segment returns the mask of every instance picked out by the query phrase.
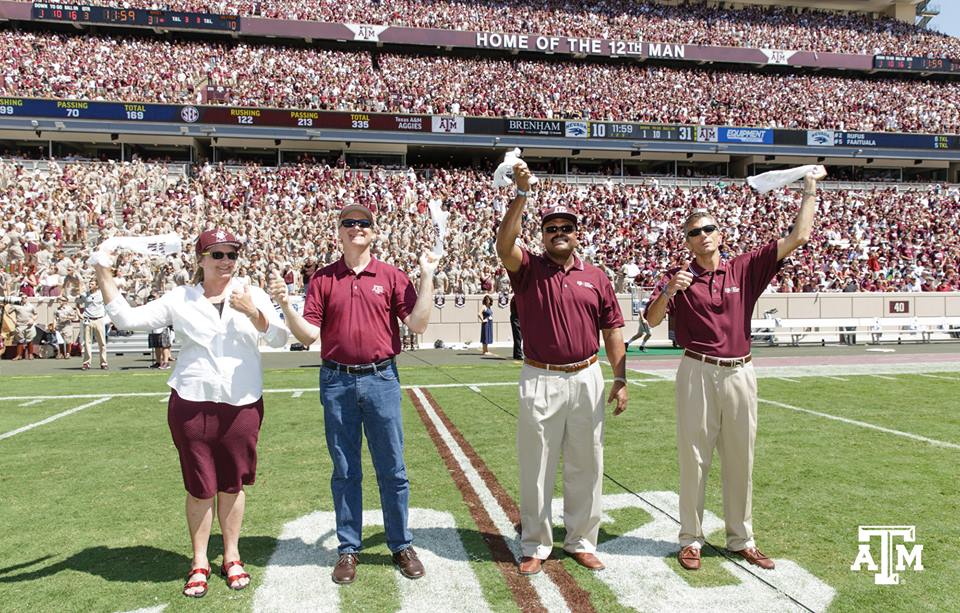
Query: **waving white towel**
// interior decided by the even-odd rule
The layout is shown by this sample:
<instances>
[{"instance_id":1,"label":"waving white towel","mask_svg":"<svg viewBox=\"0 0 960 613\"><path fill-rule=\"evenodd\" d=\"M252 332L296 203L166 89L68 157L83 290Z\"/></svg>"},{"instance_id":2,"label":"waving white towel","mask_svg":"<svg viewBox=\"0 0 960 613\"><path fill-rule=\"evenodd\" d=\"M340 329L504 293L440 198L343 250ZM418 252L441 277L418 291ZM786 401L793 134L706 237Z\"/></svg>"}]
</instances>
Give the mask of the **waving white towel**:
<instances>
[{"instance_id":1,"label":"waving white towel","mask_svg":"<svg viewBox=\"0 0 960 613\"><path fill-rule=\"evenodd\" d=\"M442 201L438 199L433 199L428 202L429 210L434 223L436 224L438 235L432 252L439 257L442 257L444 253L443 245L447 229L447 223L450 213L442 209Z\"/></svg>"},{"instance_id":2,"label":"waving white towel","mask_svg":"<svg viewBox=\"0 0 960 613\"><path fill-rule=\"evenodd\" d=\"M760 193L765 193L778 188L783 187L801 179L809 173L820 167L816 165L806 165L783 170L771 171L749 177L747 179L748 184Z\"/></svg>"},{"instance_id":3,"label":"waving white towel","mask_svg":"<svg viewBox=\"0 0 960 613\"><path fill-rule=\"evenodd\" d=\"M496 168L494 175L494 187L507 187L514 184L513 167L516 163L521 161L519 148L508 151L505 155L504 161ZM530 183L532 185L538 182L535 176L531 178Z\"/></svg>"},{"instance_id":4,"label":"waving white towel","mask_svg":"<svg viewBox=\"0 0 960 613\"><path fill-rule=\"evenodd\" d=\"M179 253L182 249L182 242L179 236L174 233L169 234L138 237L128 236L109 238L99 245L97 250L88 259L87 264L92 266L99 263L104 266L112 265L112 259L109 252L121 249L150 256L165 256Z\"/></svg>"}]
</instances>

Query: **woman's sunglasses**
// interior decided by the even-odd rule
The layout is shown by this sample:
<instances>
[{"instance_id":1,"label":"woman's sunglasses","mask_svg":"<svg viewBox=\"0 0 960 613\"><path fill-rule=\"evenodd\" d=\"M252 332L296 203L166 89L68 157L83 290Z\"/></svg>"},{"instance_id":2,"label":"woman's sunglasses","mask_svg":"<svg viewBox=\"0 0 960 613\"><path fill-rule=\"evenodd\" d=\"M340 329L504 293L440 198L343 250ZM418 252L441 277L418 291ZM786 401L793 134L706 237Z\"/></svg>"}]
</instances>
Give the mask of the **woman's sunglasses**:
<instances>
[{"instance_id":1,"label":"woman's sunglasses","mask_svg":"<svg viewBox=\"0 0 960 613\"><path fill-rule=\"evenodd\" d=\"M365 219L345 219L341 221L341 227L348 228L359 227L363 229L371 228L372 222Z\"/></svg>"},{"instance_id":2,"label":"woman's sunglasses","mask_svg":"<svg viewBox=\"0 0 960 613\"><path fill-rule=\"evenodd\" d=\"M710 224L704 226L692 229L687 232L687 236L691 238L699 236L702 233L707 234L711 234L718 229L716 225Z\"/></svg>"},{"instance_id":3,"label":"woman's sunglasses","mask_svg":"<svg viewBox=\"0 0 960 613\"><path fill-rule=\"evenodd\" d=\"M206 252L202 255L209 255L215 260L220 260L227 256L228 260L234 261L238 259L238 252L234 251L228 252L224 252L219 251L215 252Z\"/></svg>"}]
</instances>

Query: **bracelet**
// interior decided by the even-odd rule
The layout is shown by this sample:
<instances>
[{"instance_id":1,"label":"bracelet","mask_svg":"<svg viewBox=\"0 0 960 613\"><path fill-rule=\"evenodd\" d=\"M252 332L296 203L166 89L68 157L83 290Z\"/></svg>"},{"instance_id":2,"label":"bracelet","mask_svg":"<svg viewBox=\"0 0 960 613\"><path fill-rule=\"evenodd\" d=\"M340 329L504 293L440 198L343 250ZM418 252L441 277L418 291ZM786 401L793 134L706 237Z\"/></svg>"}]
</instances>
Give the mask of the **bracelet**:
<instances>
[{"instance_id":1,"label":"bracelet","mask_svg":"<svg viewBox=\"0 0 960 613\"><path fill-rule=\"evenodd\" d=\"M627 383L627 379L624 377L614 377L613 381L616 382L621 382L625 384Z\"/></svg>"}]
</instances>

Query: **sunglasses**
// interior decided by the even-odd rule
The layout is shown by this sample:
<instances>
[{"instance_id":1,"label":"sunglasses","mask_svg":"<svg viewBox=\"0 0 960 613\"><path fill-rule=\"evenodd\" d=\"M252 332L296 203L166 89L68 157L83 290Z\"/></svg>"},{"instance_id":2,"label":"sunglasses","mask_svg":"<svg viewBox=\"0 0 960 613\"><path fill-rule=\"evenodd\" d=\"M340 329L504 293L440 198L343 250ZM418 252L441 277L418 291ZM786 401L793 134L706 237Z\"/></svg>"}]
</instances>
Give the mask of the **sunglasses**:
<instances>
[{"instance_id":1,"label":"sunglasses","mask_svg":"<svg viewBox=\"0 0 960 613\"><path fill-rule=\"evenodd\" d=\"M687 236L691 238L699 236L702 233L710 235L718 229L716 225L710 224L704 226L692 229L687 232Z\"/></svg>"},{"instance_id":2,"label":"sunglasses","mask_svg":"<svg viewBox=\"0 0 960 613\"><path fill-rule=\"evenodd\" d=\"M358 227L365 229L372 227L372 222L368 220L364 219L345 219L341 221L341 226L345 228L349 228Z\"/></svg>"},{"instance_id":3,"label":"sunglasses","mask_svg":"<svg viewBox=\"0 0 960 613\"><path fill-rule=\"evenodd\" d=\"M543 227L542 232L552 234L560 232L565 234L569 234L575 232L576 226L572 224L566 224L561 226L552 225Z\"/></svg>"},{"instance_id":4,"label":"sunglasses","mask_svg":"<svg viewBox=\"0 0 960 613\"><path fill-rule=\"evenodd\" d=\"M234 261L238 259L238 252L234 251L228 252L224 252L219 251L215 252L206 252L202 255L209 255L215 260L220 260L227 256L228 260Z\"/></svg>"}]
</instances>

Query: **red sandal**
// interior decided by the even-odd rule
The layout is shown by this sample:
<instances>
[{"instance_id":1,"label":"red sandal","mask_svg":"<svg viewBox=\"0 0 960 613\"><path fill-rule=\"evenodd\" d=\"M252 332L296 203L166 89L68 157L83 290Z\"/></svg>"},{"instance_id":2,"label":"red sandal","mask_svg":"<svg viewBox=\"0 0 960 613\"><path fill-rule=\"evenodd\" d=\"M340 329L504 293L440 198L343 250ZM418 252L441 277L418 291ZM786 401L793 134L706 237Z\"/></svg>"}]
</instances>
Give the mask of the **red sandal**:
<instances>
[{"instance_id":1,"label":"red sandal","mask_svg":"<svg viewBox=\"0 0 960 613\"><path fill-rule=\"evenodd\" d=\"M220 574L227 582L229 589L236 590L238 591L246 588L249 583L235 588L235 584L240 580L244 578L250 579L249 573L243 572L231 575L228 572L231 568L238 565L242 568L245 566L241 560L235 560L235 561L224 563L221 568Z\"/></svg>"},{"instance_id":2,"label":"red sandal","mask_svg":"<svg viewBox=\"0 0 960 613\"><path fill-rule=\"evenodd\" d=\"M195 598L201 598L208 592L208 583L206 579L210 574L210 569L196 568L191 570L187 577L187 581L183 588L182 592L184 596ZM191 577L198 574L202 574L205 578L204 580L194 581L190 581ZM187 593L187 590L196 587L203 587L202 591L194 593Z\"/></svg>"}]
</instances>

